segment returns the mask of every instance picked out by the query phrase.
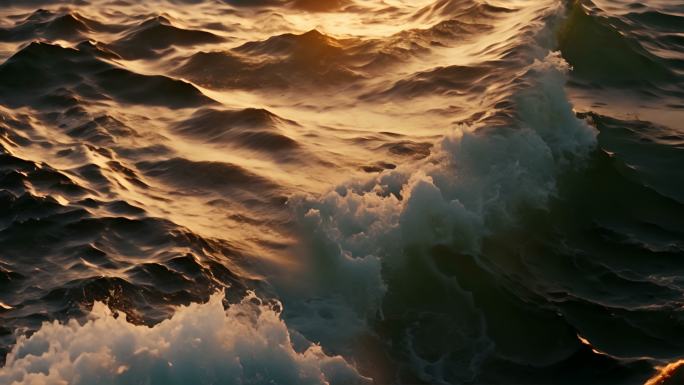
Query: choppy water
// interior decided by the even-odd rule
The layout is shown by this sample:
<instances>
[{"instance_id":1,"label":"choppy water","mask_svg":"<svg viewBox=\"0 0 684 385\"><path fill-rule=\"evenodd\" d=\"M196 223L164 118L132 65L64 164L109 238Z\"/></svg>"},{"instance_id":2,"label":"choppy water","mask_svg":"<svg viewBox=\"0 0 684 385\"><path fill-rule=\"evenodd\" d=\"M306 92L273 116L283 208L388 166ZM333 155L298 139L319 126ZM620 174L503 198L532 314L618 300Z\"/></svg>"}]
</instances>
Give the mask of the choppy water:
<instances>
[{"instance_id":1,"label":"choppy water","mask_svg":"<svg viewBox=\"0 0 684 385\"><path fill-rule=\"evenodd\" d=\"M0 355L6 356L0 375L2 384L496 384L640 384L684 355L684 2L656 0L644 4L618 0L563 2L555 0L253 0L99 1L1 0L0 11ZM673 384L679 382L676 363L661 373Z\"/></svg>"}]
</instances>

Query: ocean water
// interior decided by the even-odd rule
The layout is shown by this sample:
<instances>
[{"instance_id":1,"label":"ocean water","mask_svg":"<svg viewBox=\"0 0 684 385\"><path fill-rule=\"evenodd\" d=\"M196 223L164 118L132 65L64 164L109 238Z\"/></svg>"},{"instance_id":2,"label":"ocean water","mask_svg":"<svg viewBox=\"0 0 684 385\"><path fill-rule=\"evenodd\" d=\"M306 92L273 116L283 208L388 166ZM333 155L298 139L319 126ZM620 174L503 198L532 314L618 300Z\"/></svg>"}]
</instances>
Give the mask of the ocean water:
<instances>
[{"instance_id":1,"label":"ocean water","mask_svg":"<svg viewBox=\"0 0 684 385\"><path fill-rule=\"evenodd\" d=\"M0 0L0 384L675 384L684 382L684 203L684 2L673 0L634 2L623 0Z\"/></svg>"}]
</instances>

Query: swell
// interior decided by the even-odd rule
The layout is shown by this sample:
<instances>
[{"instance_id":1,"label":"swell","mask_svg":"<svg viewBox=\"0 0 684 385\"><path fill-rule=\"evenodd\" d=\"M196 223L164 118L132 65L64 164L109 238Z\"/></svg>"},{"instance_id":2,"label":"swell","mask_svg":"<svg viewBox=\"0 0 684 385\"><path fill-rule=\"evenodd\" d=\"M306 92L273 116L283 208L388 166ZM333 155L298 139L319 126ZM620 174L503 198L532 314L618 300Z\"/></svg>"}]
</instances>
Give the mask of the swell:
<instances>
[{"instance_id":1,"label":"swell","mask_svg":"<svg viewBox=\"0 0 684 385\"><path fill-rule=\"evenodd\" d=\"M453 17L461 19L468 19L473 20L489 18L498 14L512 12L513 10L505 7L497 6L484 2L476 2L457 0L439 0L418 10L412 17L419 19L428 19L435 18L439 19L447 17Z\"/></svg>"},{"instance_id":2,"label":"swell","mask_svg":"<svg viewBox=\"0 0 684 385\"><path fill-rule=\"evenodd\" d=\"M143 75L135 73L109 62L110 53L86 41L77 48L68 48L54 44L33 42L11 57L0 66L0 98L4 104L15 107L26 105L50 105L64 107L71 107L79 104L79 99L103 100L112 99L127 103L169 106L173 108L195 107L214 103L189 83L160 75Z\"/></svg>"},{"instance_id":3,"label":"swell","mask_svg":"<svg viewBox=\"0 0 684 385\"><path fill-rule=\"evenodd\" d=\"M192 30L184 29L174 26L168 18L161 16L146 20L133 28L126 35L108 45L113 50L126 59L152 58L156 55L163 55L165 50L173 46L195 46L205 44L216 44L225 40L221 37L210 32L198 30Z\"/></svg>"},{"instance_id":4,"label":"swell","mask_svg":"<svg viewBox=\"0 0 684 385\"><path fill-rule=\"evenodd\" d=\"M223 110L205 109L197 111L191 118L180 123L175 128L181 135L210 143L231 144L269 153L274 153L286 151L290 152L299 149L298 142L281 133L281 125L296 125L296 123L282 118L266 110L250 108L241 110Z\"/></svg>"},{"instance_id":5,"label":"swell","mask_svg":"<svg viewBox=\"0 0 684 385\"><path fill-rule=\"evenodd\" d=\"M13 27L0 28L0 41L21 41L42 38L54 40L62 39L72 41L80 41L87 37L91 32L115 32L122 29L121 27L106 25L96 20L91 19L77 12L59 13L52 12L44 9L38 9L14 25Z\"/></svg>"},{"instance_id":6,"label":"swell","mask_svg":"<svg viewBox=\"0 0 684 385\"><path fill-rule=\"evenodd\" d=\"M655 87L665 91L671 83L680 84L680 79L672 69L672 62L658 56L643 46L641 42L648 39L640 39L640 35L621 19L604 16L601 9L591 3L573 2L568 18L558 32L559 47L566 59L574 68L573 73L577 78L597 84L622 87L639 86ZM641 17L647 17L649 13L630 13L625 18L638 21ZM649 25L641 24L641 30Z\"/></svg>"}]
</instances>

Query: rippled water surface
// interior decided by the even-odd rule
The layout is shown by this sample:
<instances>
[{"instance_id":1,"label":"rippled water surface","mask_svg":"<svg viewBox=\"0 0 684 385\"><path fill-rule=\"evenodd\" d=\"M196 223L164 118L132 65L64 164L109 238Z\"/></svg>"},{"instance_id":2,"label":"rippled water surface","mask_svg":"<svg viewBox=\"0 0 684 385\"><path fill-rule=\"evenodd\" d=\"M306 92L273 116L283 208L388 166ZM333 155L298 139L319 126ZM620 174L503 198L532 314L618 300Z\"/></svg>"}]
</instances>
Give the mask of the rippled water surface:
<instances>
[{"instance_id":1,"label":"rippled water surface","mask_svg":"<svg viewBox=\"0 0 684 385\"><path fill-rule=\"evenodd\" d=\"M645 384L677 384L684 377L684 220L684 3L672 0L639 3L622 0L151 0L1 0L0 5L0 326L1 384Z\"/></svg>"}]
</instances>

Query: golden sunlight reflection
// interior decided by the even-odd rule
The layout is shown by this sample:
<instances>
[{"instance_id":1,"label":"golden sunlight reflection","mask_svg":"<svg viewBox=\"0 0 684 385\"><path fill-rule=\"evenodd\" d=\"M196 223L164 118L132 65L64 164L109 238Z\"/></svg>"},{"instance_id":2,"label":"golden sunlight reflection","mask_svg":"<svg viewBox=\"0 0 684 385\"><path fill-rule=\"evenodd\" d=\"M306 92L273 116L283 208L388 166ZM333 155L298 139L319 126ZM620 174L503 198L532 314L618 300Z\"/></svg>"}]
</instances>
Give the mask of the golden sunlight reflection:
<instances>
[{"instance_id":1,"label":"golden sunlight reflection","mask_svg":"<svg viewBox=\"0 0 684 385\"><path fill-rule=\"evenodd\" d=\"M203 235L245 243L245 249L262 251L256 238L286 245L290 236L277 227L250 224L225 211L253 213L255 201L267 206L294 194L322 193L337 184L378 171L425 159L437 140L447 132L488 117L472 111L496 103L507 90L499 85L485 85L476 92L460 89L431 92L430 76L468 76L467 82L476 85L491 78L487 66L506 54L508 42L516 38L520 26L529 23L546 4L528 1L492 3L491 10L476 3L395 0L391 1L341 2L327 12L311 12L305 3L264 13L260 8L220 6L202 3L192 7L170 7L159 13L155 3L116 6L106 10L80 9L78 17L103 23L123 20L128 12L149 16L136 22L155 27L160 31L137 36L135 32L119 32L117 44L93 46L116 51L105 59L129 71L148 76L167 74L193 84L201 93L219 104L198 110L173 110L152 106L119 108L107 99L90 105L87 112L93 116L110 116L125 126L145 128L133 136L115 138L117 146L132 148L149 146L157 156L128 160L149 168L134 176L143 183L135 183L117 171L103 175L113 184L108 194L141 205L152 214L168 218ZM87 146L75 147L67 158L36 147L19 151L19 156L39 156L57 167L67 168L76 158L105 169L114 162L127 170L133 165ZM214 178L258 181L268 187L264 190L236 189ZM50 132L46 126L36 123L37 135L68 143L70 136ZM201 186L191 183L182 168L199 166L203 171ZM225 113L242 116L241 127L233 127L215 119ZM184 128L199 123L213 126L212 137ZM453 32L436 24L448 12L453 14ZM107 41L112 31L93 29L92 41ZM192 39L166 48L167 37L185 39ZM93 184L75 172L70 175L84 185ZM69 40L57 40L62 47L75 47ZM261 141L269 146L268 152L256 145ZM0 51L12 51L12 46L1 46ZM208 14L216 15L209 24L205 19ZM263 257L274 252L256 252ZM124 49L135 42L135 50ZM267 216L278 218L271 210Z\"/></svg>"},{"instance_id":2,"label":"golden sunlight reflection","mask_svg":"<svg viewBox=\"0 0 684 385\"><path fill-rule=\"evenodd\" d=\"M655 375L646 382L645 385L673 385L681 383L682 380L684 380L684 370L681 369L684 368L684 360L678 360L680 361L673 362L659 368L657 374Z\"/></svg>"}]
</instances>

